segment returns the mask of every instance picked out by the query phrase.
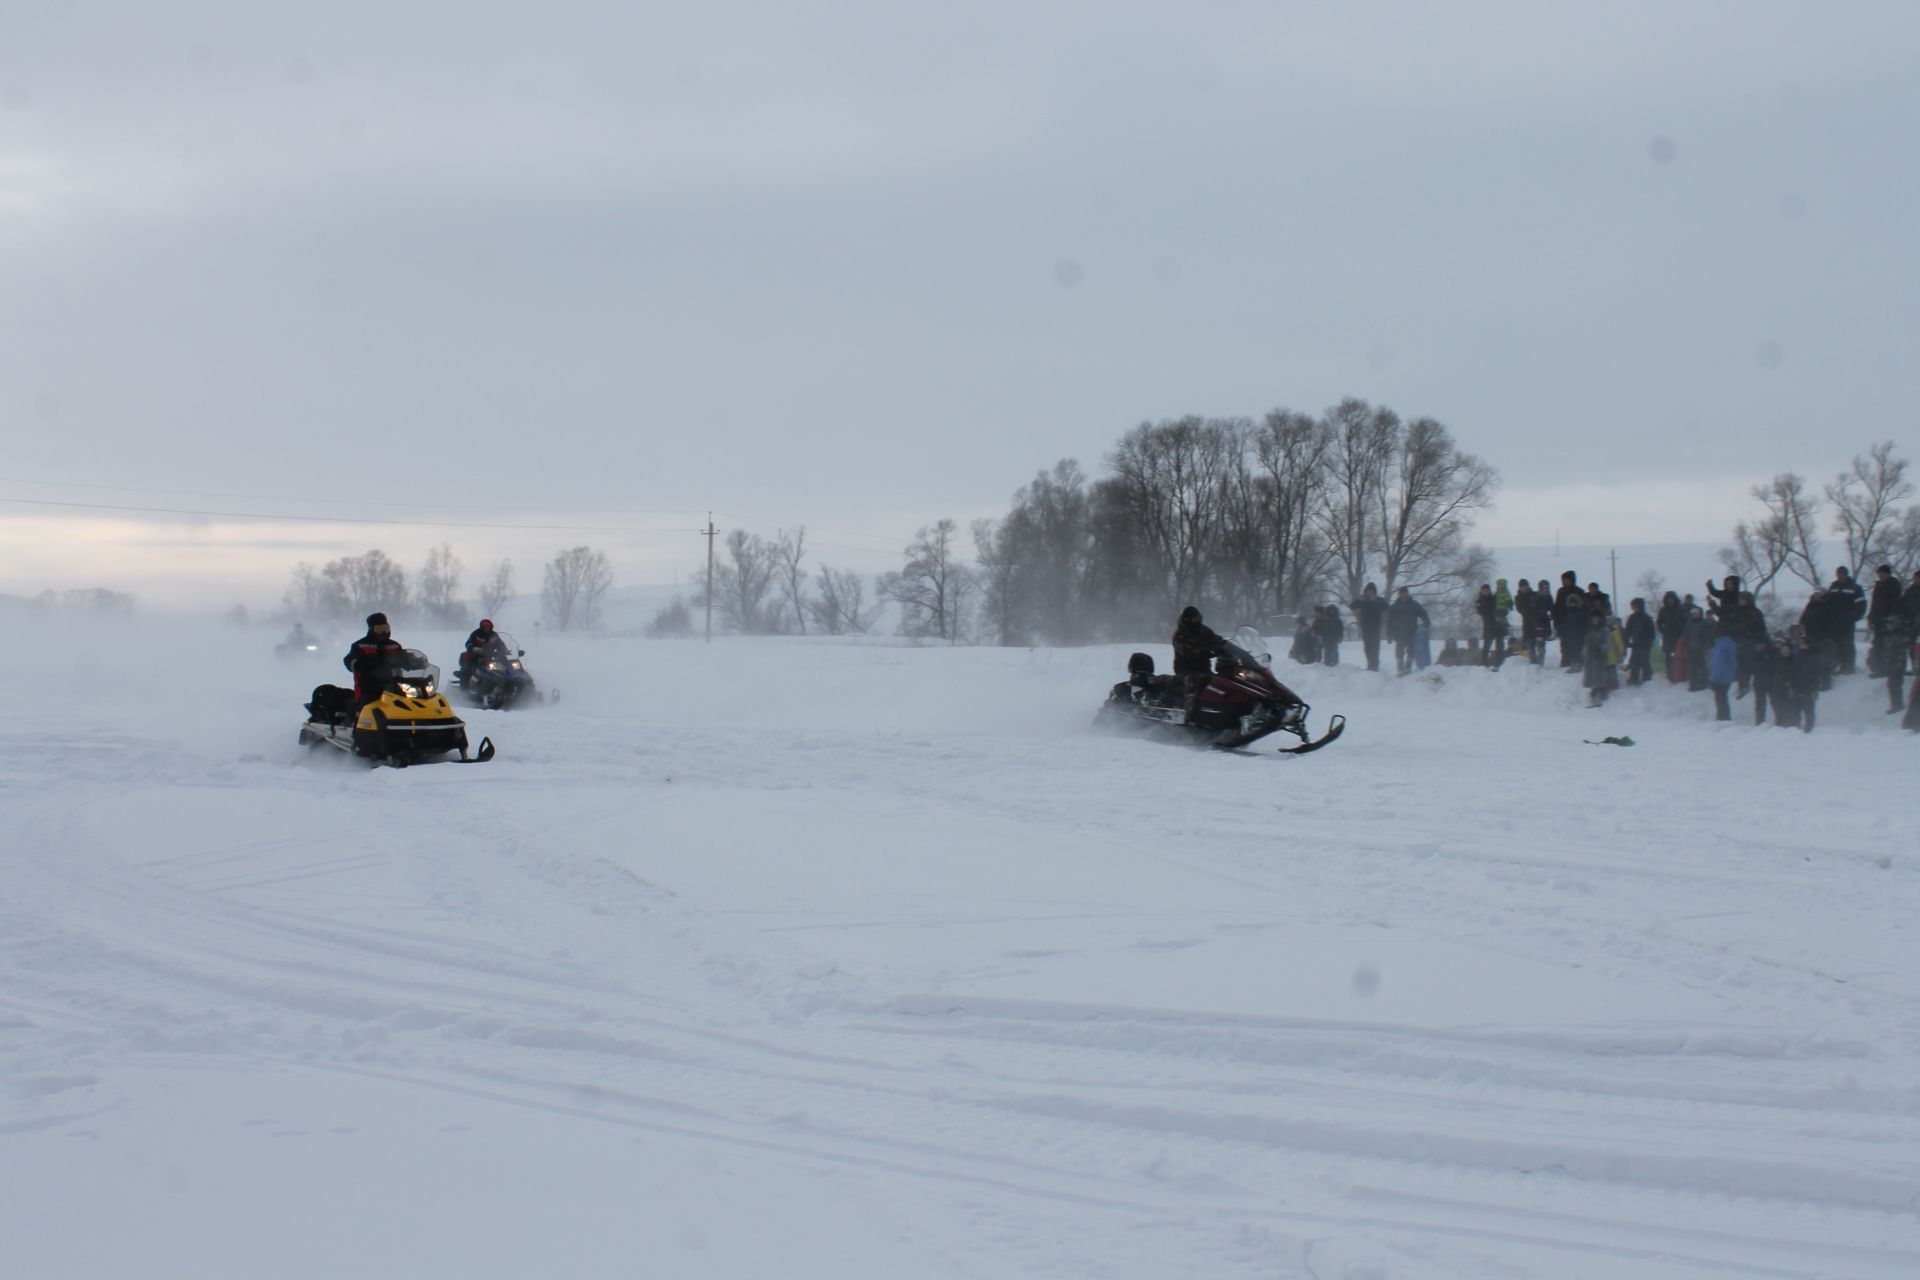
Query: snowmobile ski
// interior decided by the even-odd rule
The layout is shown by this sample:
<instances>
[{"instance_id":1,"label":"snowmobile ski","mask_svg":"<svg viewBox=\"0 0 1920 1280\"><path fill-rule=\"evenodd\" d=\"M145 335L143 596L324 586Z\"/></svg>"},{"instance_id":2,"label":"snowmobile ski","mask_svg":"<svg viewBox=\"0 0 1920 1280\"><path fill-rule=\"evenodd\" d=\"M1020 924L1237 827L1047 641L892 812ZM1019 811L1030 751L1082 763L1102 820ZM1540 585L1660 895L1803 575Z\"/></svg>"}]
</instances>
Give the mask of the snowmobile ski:
<instances>
[{"instance_id":1,"label":"snowmobile ski","mask_svg":"<svg viewBox=\"0 0 1920 1280\"><path fill-rule=\"evenodd\" d=\"M1278 752L1282 754L1302 755L1318 750L1339 738L1344 731L1346 720L1345 715L1335 714L1330 717L1327 730L1318 738L1302 742L1300 746L1277 748Z\"/></svg>"}]
</instances>

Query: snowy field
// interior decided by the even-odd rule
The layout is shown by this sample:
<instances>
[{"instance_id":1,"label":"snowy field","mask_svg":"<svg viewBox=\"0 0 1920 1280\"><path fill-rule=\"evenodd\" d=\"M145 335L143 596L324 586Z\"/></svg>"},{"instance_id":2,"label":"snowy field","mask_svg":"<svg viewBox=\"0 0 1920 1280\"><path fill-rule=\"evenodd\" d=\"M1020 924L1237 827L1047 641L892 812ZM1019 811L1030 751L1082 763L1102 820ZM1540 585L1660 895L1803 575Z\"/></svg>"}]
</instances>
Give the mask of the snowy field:
<instances>
[{"instance_id":1,"label":"snowy field","mask_svg":"<svg viewBox=\"0 0 1920 1280\"><path fill-rule=\"evenodd\" d=\"M1814 734L1711 723L1710 698L1656 686L1589 712L1574 678L1518 667L1405 679L1277 664L1316 709L1351 716L1345 739L1316 756L1216 755L1088 732L1127 650L923 649L810 641L547 641L527 658L558 706L466 716L500 747L489 766L377 770L294 747L301 702L338 664L276 661L270 634L144 624L85 633L16 627L0 708L0 1273L10 1278L659 1277L739 1278L1244 1277L1361 1280L1920 1276L1920 817L1912 789L1920 742L1883 716L1884 686L1843 680ZM401 632L449 666L456 636Z\"/></svg>"}]
</instances>

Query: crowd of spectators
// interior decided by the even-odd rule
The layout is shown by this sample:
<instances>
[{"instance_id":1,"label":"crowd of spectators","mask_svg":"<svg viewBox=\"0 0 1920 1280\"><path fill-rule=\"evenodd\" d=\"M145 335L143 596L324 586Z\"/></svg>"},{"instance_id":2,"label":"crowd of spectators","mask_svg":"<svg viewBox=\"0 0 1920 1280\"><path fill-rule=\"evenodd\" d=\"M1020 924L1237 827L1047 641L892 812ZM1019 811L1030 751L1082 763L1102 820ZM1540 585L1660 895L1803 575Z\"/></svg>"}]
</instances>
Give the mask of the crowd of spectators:
<instances>
[{"instance_id":1,"label":"crowd of spectators","mask_svg":"<svg viewBox=\"0 0 1920 1280\"><path fill-rule=\"evenodd\" d=\"M1471 605L1480 630L1478 642L1446 639L1438 664L1498 667L1513 659L1546 666L1550 658L1582 679L1591 706L1599 706L1623 683L1632 686L1654 682L1656 665L1666 681L1692 692L1712 692L1716 720L1732 720L1734 701L1752 698L1754 721L1813 730L1819 695L1862 669L1857 636L1863 621L1868 635L1864 675L1887 683L1888 714L1904 714L1903 727L1920 732L1920 677L1910 699L1905 688L1910 665L1920 669L1920 570L1903 586L1889 565L1881 565L1869 591L1843 567L1785 626L1772 624L1736 575L1704 586L1705 600L1667 590L1656 607L1636 596L1622 617L1596 581L1582 587L1574 570L1563 572L1557 589L1546 580L1482 583ZM1388 601L1371 582L1348 604L1368 671L1380 671L1382 640L1392 643L1396 672L1403 677L1436 662L1431 650L1432 618L1404 586ZM1337 604L1327 603L1300 618L1289 654L1298 662L1338 665L1348 626Z\"/></svg>"}]
</instances>

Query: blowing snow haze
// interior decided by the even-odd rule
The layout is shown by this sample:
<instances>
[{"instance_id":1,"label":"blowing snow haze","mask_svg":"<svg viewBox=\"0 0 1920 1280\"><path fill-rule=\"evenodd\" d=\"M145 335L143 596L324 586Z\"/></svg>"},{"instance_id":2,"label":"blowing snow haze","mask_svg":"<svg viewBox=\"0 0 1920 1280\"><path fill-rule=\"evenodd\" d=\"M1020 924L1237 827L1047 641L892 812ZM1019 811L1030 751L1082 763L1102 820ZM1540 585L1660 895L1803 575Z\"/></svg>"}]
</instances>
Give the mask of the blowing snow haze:
<instances>
[{"instance_id":1,"label":"blowing snow haze","mask_svg":"<svg viewBox=\"0 0 1920 1280\"><path fill-rule=\"evenodd\" d=\"M706 510L724 527L810 526L818 553L867 571L890 567L917 526L1002 512L1013 489L1065 456L1096 472L1119 435L1144 420L1323 409L1350 395L1441 420L1506 481L1475 537L1490 544L1723 541L1754 484L1788 468L1825 481L1871 443L1906 431L1916 322L1915 7L1909 4L1329 5L548 5L522 12L440 3L311 6L15 0L0 23L0 593L99 586L158 600L271 604L293 566L382 547L408 566L452 540L472 572L509 555L528 573L559 546L604 547L620 583L677 582L702 561Z\"/></svg>"}]
</instances>

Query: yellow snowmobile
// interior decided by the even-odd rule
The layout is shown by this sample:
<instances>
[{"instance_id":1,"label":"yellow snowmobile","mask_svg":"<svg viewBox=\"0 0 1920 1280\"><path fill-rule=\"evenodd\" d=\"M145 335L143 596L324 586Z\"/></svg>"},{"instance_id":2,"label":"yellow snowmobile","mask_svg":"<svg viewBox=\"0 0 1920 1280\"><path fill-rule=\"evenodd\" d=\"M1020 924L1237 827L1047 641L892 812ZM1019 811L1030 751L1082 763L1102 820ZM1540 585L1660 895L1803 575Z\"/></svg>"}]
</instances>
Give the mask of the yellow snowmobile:
<instances>
[{"instance_id":1,"label":"yellow snowmobile","mask_svg":"<svg viewBox=\"0 0 1920 1280\"><path fill-rule=\"evenodd\" d=\"M327 744L356 756L399 767L416 763L444 761L449 753L458 752L457 763L483 763L495 757L495 747L485 736L471 759L466 728L439 690L440 669L417 650L403 650L378 676L379 696L356 707L353 691L330 685L318 686L307 704L308 718L299 731L299 743L315 749Z\"/></svg>"}]
</instances>

